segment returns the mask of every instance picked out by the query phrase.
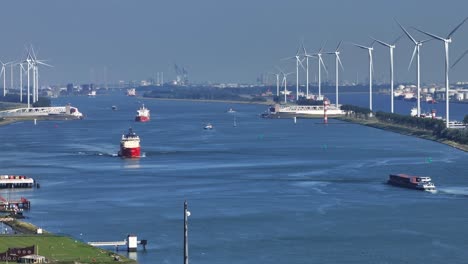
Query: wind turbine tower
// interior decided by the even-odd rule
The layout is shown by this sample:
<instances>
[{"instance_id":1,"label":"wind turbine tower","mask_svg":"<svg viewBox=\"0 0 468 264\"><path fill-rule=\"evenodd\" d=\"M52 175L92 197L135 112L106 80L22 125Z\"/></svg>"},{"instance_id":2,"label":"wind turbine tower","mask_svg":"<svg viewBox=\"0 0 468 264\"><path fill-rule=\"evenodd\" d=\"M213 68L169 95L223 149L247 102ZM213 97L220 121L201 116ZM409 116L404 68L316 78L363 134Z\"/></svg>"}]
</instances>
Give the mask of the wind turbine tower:
<instances>
[{"instance_id":1,"label":"wind turbine tower","mask_svg":"<svg viewBox=\"0 0 468 264\"><path fill-rule=\"evenodd\" d=\"M373 58L372 54L373 50L373 47L368 47L356 44L352 44L362 49L368 50L369 60L369 108L372 112L372 84L373 62Z\"/></svg>"},{"instance_id":2,"label":"wind turbine tower","mask_svg":"<svg viewBox=\"0 0 468 264\"><path fill-rule=\"evenodd\" d=\"M343 71L344 69L341 60L339 56L340 52L339 49L341 45L342 41L340 41L335 51L336 52L328 52L325 54L331 54L335 55L335 76L336 94L336 107L340 106L339 105L339 69L338 65L340 65Z\"/></svg>"}]
</instances>

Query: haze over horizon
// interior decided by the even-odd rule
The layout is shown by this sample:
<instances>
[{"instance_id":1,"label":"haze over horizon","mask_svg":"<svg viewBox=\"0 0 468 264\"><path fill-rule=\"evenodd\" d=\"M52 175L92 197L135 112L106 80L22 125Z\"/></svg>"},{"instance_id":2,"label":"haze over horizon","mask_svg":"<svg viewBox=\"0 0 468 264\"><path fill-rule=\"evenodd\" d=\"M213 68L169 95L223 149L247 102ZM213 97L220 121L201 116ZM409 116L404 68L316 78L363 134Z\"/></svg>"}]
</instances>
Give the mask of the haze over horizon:
<instances>
[{"instance_id":1,"label":"haze over horizon","mask_svg":"<svg viewBox=\"0 0 468 264\"><path fill-rule=\"evenodd\" d=\"M0 44L0 60L5 62L19 59L25 52L25 45L33 44L40 59L44 59L55 67L40 69L40 83L44 84L102 82L105 67L109 83L121 80L139 80L156 77L156 72L164 72L165 80L175 79L174 63L187 68L190 82L228 82L253 83L260 74L275 71L275 65L290 71L296 70L294 61L285 61L280 59L294 56L303 39L309 53L317 52L326 40L325 51L333 51L340 40L344 40L341 57L344 67L340 80L355 81L358 75L361 82L368 78L368 53L349 44L371 45L370 36L389 43L403 33L393 18L401 22L418 41L427 37L413 30L412 26L444 37L459 23L467 17L468 2L451 0L447 1L407 1L400 0L385 2L367 0L347 1L334 0L316 3L307 0L287 1L216 1L212 0L192 1L135 1L89 0L73 1L43 0L34 2L18 1L3 3L3 20L7 22L2 28L3 40ZM444 53L442 41L429 41L421 49L421 78L423 83L442 83L444 78ZM414 46L405 35L397 44L395 51L395 82L415 82L415 64L408 72L408 66ZM389 49L374 43L374 68L375 80L389 81ZM468 48L468 21L454 34L450 50L450 65ZM468 81L468 58L464 58L450 73L450 82ZM329 76L323 75L323 81L334 79L334 57L326 56L325 62L329 70ZM310 76L313 83L317 65L316 60L310 60Z\"/></svg>"}]
</instances>

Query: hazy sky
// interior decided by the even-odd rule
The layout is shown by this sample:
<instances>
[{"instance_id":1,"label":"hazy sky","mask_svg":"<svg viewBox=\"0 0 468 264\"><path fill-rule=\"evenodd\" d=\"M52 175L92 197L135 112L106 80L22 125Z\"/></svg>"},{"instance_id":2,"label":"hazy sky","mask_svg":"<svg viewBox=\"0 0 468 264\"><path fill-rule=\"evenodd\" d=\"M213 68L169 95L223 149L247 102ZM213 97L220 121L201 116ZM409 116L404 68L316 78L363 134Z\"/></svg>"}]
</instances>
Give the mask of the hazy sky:
<instances>
[{"instance_id":1,"label":"hazy sky","mask_svg":"<svg viewBox=\"0 0 468 264\"><path fill-rule=\"evenodd\" d=\"M447 34L468 15L468 1L458 0L395 0L391 1L371 0L331 0L323 1L301 0L237 0L233 1L215 0L72 0L50 0L30 1L2 1L1 14L2 20L0 50L0 60L7 61L18 59L23 54L25 45L34 44L41 59L47 59L55 68L40 68L41 83L80 83L103 79L103 67L107 67L109 81L124 80L139 80L151 77L155 78L158 71L164 71L166 80L174 78L174 62L187 68L191 81L234 82L254 82L262 72L273 72L275 64L293 71L295 62L280 61L286 57L293 56L303 38L309 52L315 52L327 40L325 50L333 51L340 40L367 45L371 43L369 36L390 42L402 33L393 19L397 18L401 23L409 28L413 26L443 36ZM444 77L444 55L442 42L430 41L421 48L423 82L442 82ZM345 68L343 79L354 80L358 74L361 81L368 76L368 59L365 51L345 43L342 47L342 60ZM398 41L395 53L396 81L415 81L415 68L407 70L413 47L406 37ZM378 79L388 80L389 49L375 45L376 49L374 54L375 74ZM450 53L452 63L468 48L468 21L453 37ZM468 56L450 74L450 81L468 80ZM329 78L334 77L332 56L325 60L330 71ZM316 72L316 61L311 59L311 77L313 81ZM423 35L411 30L416 39L426 39Z\"/></svg>"}]
</instances>

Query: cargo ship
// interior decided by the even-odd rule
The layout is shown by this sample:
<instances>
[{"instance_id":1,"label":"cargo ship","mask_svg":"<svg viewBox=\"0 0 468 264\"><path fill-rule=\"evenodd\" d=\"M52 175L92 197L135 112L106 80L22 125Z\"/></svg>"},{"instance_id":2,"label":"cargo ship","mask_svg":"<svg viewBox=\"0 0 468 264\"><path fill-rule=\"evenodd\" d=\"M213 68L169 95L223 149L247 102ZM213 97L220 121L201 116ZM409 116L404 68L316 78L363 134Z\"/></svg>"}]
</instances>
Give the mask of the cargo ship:
<instances>
[{"instance_id":1,"label":"cargo ship","mask_svg":"<svg viewBox=\"0 0 468 264\"><path fill-rule=\"evenodd\" d=\"M142 105L138 111L137 109L137 115L136 113L135 121L140 122L148 122L150 119L150 110L144 107L146 106Z\"/></svg>"},{"instance_id":2,"label":"cargo ship","mask_svg":"<svg viewBox=\"0 0 468 264\"><path fill-rule=\"evenodd\" d=\"M26 177L27 176L17 175L0 175L0 189L13 188L11 189L22 188L32 188L36 186L39 187L34 180L34 179Z\"/></svg>"},{"instance_id":3,"label":"cargo ship","mask_svg":"<svg viewBox=\"0 0 468 264\"><path fill-rule=\"evenodd\" d=\"M130 128L127 134L123 134L122 137L120 144L120 151L118 152L118 156L125 158L138 158L141 156L140 151L140 139L138 135Z\"/></svg>"},{"instance_id":4,"label":"cargo ship","mask_svg":"<svg viewBox=\"0 0 468 264\"><path fill-rule=\"evenodd\" d=\"M431 182L431 178L430 177L422 176L416 176L404 174L389 174L388 184L401 187L425 191L433 192L437 191L435 185Z\"/></svg>"}]
</instances>

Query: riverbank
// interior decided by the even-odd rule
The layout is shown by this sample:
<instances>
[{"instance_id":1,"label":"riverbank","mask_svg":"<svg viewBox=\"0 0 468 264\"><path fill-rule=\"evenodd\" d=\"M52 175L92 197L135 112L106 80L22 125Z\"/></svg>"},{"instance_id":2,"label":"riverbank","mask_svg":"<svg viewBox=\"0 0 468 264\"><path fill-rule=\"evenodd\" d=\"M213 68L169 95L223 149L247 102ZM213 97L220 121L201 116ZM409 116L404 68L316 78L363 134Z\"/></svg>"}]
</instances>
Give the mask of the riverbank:
<instances>
[{"instance_id":1,"label":"riverbank","mask_svg":"<svg viewBox=\"0 0 468 264\"><path fill-rule=\"evenodd\" d=\"M354 123L379 129L385 130L405 135L412 136L441 143L458 149L463 151L468 152L468 145L462 144L452 141L438 138L433 135L432 131L414 128L409 127L400 125L385 123L379 121L374 117L366 119L362 119L349 117L338 117L336 119L352 123Z\"/></svg>"},{"instance_id":2,"label":"riverbank","mask_svg":"<svg viewBox=\"0 0 468 264\"><path fill-rule=\"evenodd\" d=\"M136 264L136 261L117 254L111 251L105 250L91 246L85 243L66 236L55 235L43 230L41 234L37 234L37 227L29 223L15 219L11 221L4 221L4 224L10 226L17 234L0 235L0 252L5 252L8 248L12 248L34 246L37 250L36 254L43 256L51 263L65 264L74 263L113 263L117 262L127 264Z\"/></svg>"}]
</instances>

